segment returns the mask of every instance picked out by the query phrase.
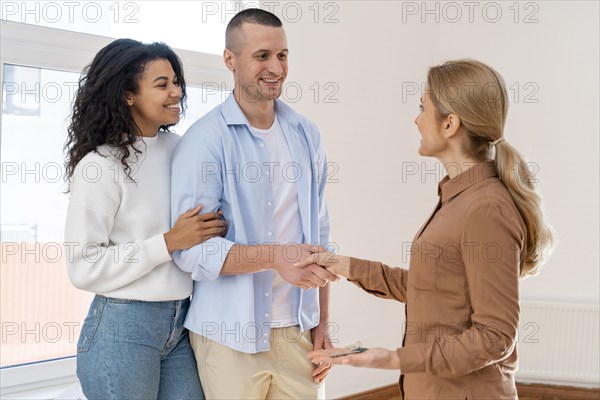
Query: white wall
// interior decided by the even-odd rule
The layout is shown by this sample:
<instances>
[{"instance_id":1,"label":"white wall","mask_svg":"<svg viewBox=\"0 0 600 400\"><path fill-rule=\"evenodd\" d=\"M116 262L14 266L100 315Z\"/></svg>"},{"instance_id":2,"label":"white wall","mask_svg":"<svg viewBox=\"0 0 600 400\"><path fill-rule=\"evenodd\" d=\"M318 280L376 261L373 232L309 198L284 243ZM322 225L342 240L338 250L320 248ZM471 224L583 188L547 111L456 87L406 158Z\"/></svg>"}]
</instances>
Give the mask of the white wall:
<instances>
[{"instance_id":1,"label":"white wall","mask_svg":"<svg viewBox=\"0 0 600 400\"><path fill-rule=\"evenodd\" d=\"M541 1L517 4L520 12L515 23L515 2L476 3L470 23L469 9L463 3L428 2L426 6L430 11L438 7L439 22L435 21L436 14L423 14L422 2L378 1L337 1L336 23L314 22L313 2L303 3L303 17L294 24L295 14L283 15L291 52L289 82L298 82L304 94L295 107L316 121L320 126L330 161L339 165L338 182L328 185L328 196L334 240L339 244L341 253L380 260L396 266L408 266L403 244L409 242L437 201L437 183L444 172L427 173L422 167L435 171L435 162L417 156L419 135L414 124L419 94L409 95L406 90L425 79L427 67L445 60L466 57L480 59L498 69L506 80L512 100L505 134L508 141L519 149L538 169L539 187L552 222L558 234L559 246L539 276L522 282L522 299L527 300L599 304L598 211L599 174L598 155L599 144L598 89L599 7L596 1ZM372 298L347 282L332 286L331 320L340 326L334 337L343 345L360 339L365 346L401 346L404 311L402 304ZM328 379L328 397L333 398L396 382L397 372L337 367ZM310 86L315 82L337 84L337 104L315 101ZM402 176L413 163L421 167L416 175ZM463 17L454 23L457 8ZM496 18L495 9L500 8L502 15ZM523 23L527 16L537 22Z\"/></svg>"},{"instance_id":2,"label":"white wall","mask_svg":"<svg viewBox=\"0 0 600 400\"><path fill-rule=\"evenodd\" d=\"M599 304L598 223L599 167L598 163L599 9L597 1L541 1L516 3L521 13L515 23L514 2L475 3L471 23L468 6L463 2L429 2L425 5L434 14L424 14L423 2L381 1L321 1L290 2L270 1L271 5L284 20L291 51L289 82L296 82L303 92L294 107L312 118L320 126L329 158L339 169L327 191L334 239L344 254L381 260L392 265L407 267L407 257L402 245L409 242L436 202L437 184L443 173L432 161L418 156L419 135L412 121L416 115L419 94L406 93L425 79L427 67L443 60L464 57L477 58L489 63L504 75L513 98L506 133L506 138L539 167L540 189L560 241L554 256L539 276L522 282L522 298L528 300ZM338 327L333 338L341 345L360 340L366 346L397 347L401 345L404 310L402 304L373 298L347 283L332 285L331 321ZM327 380L328 399L396 382L398 372L338 367ZM536 103L525 102L524 96L537 87ZM199 63L186 57L186 71L189 75ZM495 17L493 4L500 6L502 14L497 23L487 22ZM325 96L337 88L336 103L325 102ZM522 21L533 11L538 23L526 24ZM416 175L402 176L413 165L420 166ZM462 13L457 22L452 23L457 9ZM316 102L314 97L316 86L320 95ZM295 12L299 6L303 14L299 17ZM327 18L339 21L325 24Z\"/></svg>"}]
</instances>

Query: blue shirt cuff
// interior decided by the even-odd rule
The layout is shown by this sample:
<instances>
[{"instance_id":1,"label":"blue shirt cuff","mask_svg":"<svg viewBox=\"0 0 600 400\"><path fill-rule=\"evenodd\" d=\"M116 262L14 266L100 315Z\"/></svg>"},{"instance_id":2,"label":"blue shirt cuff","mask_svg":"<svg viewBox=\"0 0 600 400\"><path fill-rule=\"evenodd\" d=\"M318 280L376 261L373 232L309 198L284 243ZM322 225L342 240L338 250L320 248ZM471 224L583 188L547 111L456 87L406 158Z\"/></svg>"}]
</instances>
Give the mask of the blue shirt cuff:
<instances>
[{"instance_id":1,"label":"blue shirt cuff","mask_svg":"<svg viewBox=\"0 0 600 400\"><path fill-rule=\"evenodd\" d=\"M215 237L184 251L178 251L173 253L173 258L176 263L181 269L190 273L193 280L199 281L214 280L218 278L231 247L237 243L225 239L221 237Z\"/></svg>"}]
</instances>

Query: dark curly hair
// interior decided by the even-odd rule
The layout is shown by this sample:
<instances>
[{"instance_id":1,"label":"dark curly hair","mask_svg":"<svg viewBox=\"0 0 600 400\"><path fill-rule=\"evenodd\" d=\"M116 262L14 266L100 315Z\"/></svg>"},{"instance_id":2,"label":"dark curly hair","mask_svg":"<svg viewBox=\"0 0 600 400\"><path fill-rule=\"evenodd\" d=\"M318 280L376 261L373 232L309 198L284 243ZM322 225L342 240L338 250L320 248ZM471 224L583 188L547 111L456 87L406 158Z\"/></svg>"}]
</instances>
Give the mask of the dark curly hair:
<instances>
[{"instance_id":1,"label":"dark curly hair","mask_svg":"<svg viewBox=\"0 0 600 400\"><path fill-rule=\"evenodd\" d=\"M97 53L90 65L85 68L74 100L67 138L64 148L67 155L65 163L66 178L68 182L73 174L76 166L86 154L95 150L98 146L106 144L117 148L120 160L128 177L131 169L126 161L130 154L130 147L137 154L142 152L133 145L142 133L134 121L126 102L126 92L139 93L138 82L147 64L152 61L163 59L169 61L174 71L181 89L181 99L182 111L186 106L186 88L183 73L182 62L172 49L164 43L145 44L131 39L119 39L112 42ZM160 126L160 131L168 131L171 125Z\"/></svg>"}]
</instances>

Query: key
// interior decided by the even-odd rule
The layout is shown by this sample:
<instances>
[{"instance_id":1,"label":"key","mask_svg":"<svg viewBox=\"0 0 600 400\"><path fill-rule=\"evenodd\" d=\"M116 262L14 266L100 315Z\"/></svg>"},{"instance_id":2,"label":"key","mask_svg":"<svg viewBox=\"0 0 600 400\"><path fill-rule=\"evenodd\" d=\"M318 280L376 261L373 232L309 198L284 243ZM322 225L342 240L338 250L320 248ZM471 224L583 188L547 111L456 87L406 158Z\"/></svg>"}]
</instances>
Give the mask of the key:
<instances>
[{"instance_id":1,"label":"key","mask_svg":"<svg viewBox=\"0 0 600 400\"><path fill-rule=\"evenodd\" d=\"M329 356L331 358L336 358L341 357L352 354L356 354L364 352L369 349L362 347L360 342L357 342L353 345L345 346L348 351L341 353L335 353Z\"/></svg>"}]
</instances>

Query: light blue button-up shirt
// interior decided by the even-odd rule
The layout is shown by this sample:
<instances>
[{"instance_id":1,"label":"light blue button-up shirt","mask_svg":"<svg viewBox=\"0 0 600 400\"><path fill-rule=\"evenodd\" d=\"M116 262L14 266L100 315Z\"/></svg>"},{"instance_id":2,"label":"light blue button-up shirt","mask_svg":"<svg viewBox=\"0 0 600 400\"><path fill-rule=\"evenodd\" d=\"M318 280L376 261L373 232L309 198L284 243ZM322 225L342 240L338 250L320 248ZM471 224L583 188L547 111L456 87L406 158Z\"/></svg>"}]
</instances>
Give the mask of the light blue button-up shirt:
<instances>
[{"instance_id":1,"label":"light blue button-up shirt","mask_svg":"<svg viewBox=\"0 0 600 400\"><path fill-rule=\"evenodd\" d=\"M286 172L286 178L296 180L304 242L326 246L329 240L329 220L323 192L327 178L327 164L317 126L278 99L275 103L275 111L282 128L294 165L274 165L270 162L263 140L251 132L249 123L232 94L225 102L194 123L181 139L175 151L172 165L171 212L173 224L179 215L199 204L203 205L202 213L221 209L229 225L226 238L214 238L187 250L174 252L173 257L178 266L191 274L195 282L192 300L185 324L189 330L239 351L253 353L270 350L271 319L273 270L258 273L220 276L220 272L227 255L247 262L258 258L257 254L249 252L231 252L232 245L272 243L274 234L272 174ZM295 287L293 300L301 330L311 329L319 323L319 289L303 290Z\"/></svg>"}]
</instances>

